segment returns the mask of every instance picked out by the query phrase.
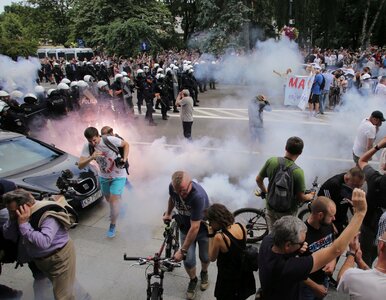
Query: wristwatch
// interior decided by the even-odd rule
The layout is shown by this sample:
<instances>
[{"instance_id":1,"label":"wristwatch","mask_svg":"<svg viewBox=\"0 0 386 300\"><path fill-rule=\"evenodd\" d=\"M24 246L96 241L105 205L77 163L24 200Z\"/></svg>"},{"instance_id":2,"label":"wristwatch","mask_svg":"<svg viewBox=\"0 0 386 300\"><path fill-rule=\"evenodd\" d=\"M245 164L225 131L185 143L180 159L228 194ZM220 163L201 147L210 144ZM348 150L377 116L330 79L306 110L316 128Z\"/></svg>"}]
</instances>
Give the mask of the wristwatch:
<instances>
[{"instance_id":1,"label":"wristwatch","mask_svg":"<svg viewBox=\"0 0 386 300\"><path fill-rule=\"evenodd\" d=\"M346 253L346 257L353 256L355 259L355 253L351 251L347 251Z\"/></svg>"},{"instance_id":2,"label":"wristwatch","mask_svg":"<svg viewBox=\"0 0 386 300\"><path fill-rule=\"evenodd\" d=\"M378 151L379 149L380 151L380 147L377 145L375 145L374 148L375 149Z\"/></svg>"},{"instance_id":3,"label":"wristwatch","mask_svg":"<svg viewBox=\"0 0 386 300\"><path fill-rule=\"evenodd\" d=\"M186 249L182 248L180 248L181 253L184 255L186 255L188 251Z\"/></svg>"}]
</instances>

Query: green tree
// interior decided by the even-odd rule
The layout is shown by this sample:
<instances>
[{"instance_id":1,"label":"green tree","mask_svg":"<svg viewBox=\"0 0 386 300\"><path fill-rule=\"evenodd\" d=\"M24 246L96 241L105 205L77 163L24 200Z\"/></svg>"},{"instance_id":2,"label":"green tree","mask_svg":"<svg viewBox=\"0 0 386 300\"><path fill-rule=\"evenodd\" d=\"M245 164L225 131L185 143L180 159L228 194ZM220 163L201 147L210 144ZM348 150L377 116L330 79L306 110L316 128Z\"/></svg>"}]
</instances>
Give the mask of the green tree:
<instances>
[{"instance_id":1,"label":"green tree","mask_svg":"<svg viewBox=\"0 0 386 300\"><path fill-rule=\"evenodd\" d=\"M157 50L173 47L174 29L174 21L169 10L163 3L156 1L143 1L135 2L121 0L115 1L89 0L79 0L74 8L74 22L72 36L74 38L83 38L89 46L95 47L102 51L106 51L111 54L124 55L133 55L140 51L139 46L141 41L146 41L150 43L152 49ZM83 4L87 2L87 7Z\"/></svg>"},{"instance_id":2,"label":"green tree","mask_svg":"<svg viewBox=\"0 0 386 300\"><path fill-rule=\"evenodd\" d=\"M37 42L29 37L23 27L19 17L15 14L11 13L2 13L0 20L0 53L15 58L19 56L28 56L36 53L37 47Z\"/></svg>"}]
</instances>

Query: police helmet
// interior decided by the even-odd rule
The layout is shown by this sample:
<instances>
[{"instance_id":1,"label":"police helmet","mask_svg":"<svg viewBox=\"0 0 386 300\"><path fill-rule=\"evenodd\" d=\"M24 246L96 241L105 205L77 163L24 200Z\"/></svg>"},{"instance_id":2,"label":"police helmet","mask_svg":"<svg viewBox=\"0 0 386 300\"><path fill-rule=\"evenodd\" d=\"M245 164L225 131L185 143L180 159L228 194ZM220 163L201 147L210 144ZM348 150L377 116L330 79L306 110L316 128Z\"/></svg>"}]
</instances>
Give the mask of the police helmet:
<instances>
[{"instance_id":1,"label":"police helmet","mask_svg":"<svg viewBox=\"0 0 386 300\"><path fill-rule=\"evenodd\" d=\"M123 77L122 80L123 83L127 83L130 82L130 78L128 77Z\"/></svg>"},{"instance_id":2,"label":"police helmet","mask_svg":"<svg viewBox=\"0 0 386 300\"><path fill-rule=\"evenodd\" d=\"M175 66L175 64L171 63L173 64L170 64L169 68L173 69Z\"/></svg>"},{"instance_id":3,"label":"police helmet","mask_svg":"<svg viewBox=\"0 0 386 300\"><path fill-rule=\"evenodd\" d=\"M142 68L145 70L149 70L149 66L146 66L146 65Z\"/></svg>"},{"instance_id":4,"label":"police helmet","mask_svg":"<svg viewBox=\"0 0 386 300\"><path fill-rule=\"evenodd\" d=\"M162 73L165 71L161 68L158 68L157 71L157 73Z\"/></svg>"},{"instance_id":5,"label":"police helmet","mask_svg":"<svg viewBox=\"0 0 386 300\"><path fill-rule=\"evenodd\" d=\"M84 80L79 80L77 83L78 88L79 87L83 87L82 88L88 87L87 81L86 83Z\"/></svg>"},{"instance_id":6,"label":"police helmet","mask_svg":"<svg viewBox=\"0 0 386 300\"><path fill-rule=\"evenodd\" d=\"M71 81L67 78L63 78L60 83L70 84Z\"/></svg>"},{"instance_id":7,"label":"police helmet","mask_svg":"<svg viewBox=\"0 0 386 300\"><path fill-rule=\"evenodd\" d=\"M137 71L137 75L138 74L145 72L141 69L138 69Z\"/></svg>"},{"instance_id":8,"label":"police helmet","mask_svg":"<svg viewBox=\"0 0 386 300\"><path fill-rule=\"evenodd\" d=\"M108 85L109 84L105 81L101 80L102 81L98 81L97 86L99 89L100 89Z\"/></svg>"},{"instance_id":9,"label":"police helmet","mask_svg":"<svg viewBox=\"0 0 386 300\"><path fill-rule=\"evenodd\" d=\"M38 100L35 94L31 93L29 93L25 95L24 98L24 102L28 104L36 104L36 103Z\"/></svg>"},{"instance_id":10,"label":"police helmet","mask_svg":"<svg viewBox=\"0 0 386 300\"><path fill-rule=\"evenodd\" d=\"M128 73L124 71L122 71L121 74L123 76L128 76Z\"/></svg>"},{"instance_id":11,"label":"police helmet","mask_svg":"<svg viewBox=\"0 0 386 300\"><path fill-rule=\"evenodd\" d=\"M174 66L173 69L174 70L179 70L179 67L178 66Z\"/></svg>"},{"instance_id":12,"label":"police helmet","mask_svg":"<svg viewBox=\"0 0 386 300\"><path fill-rule=\"evenodd\" d=\"M44 93L45 91L44 87L40 85L36 85L34 89L35 93L40 94Z\"/></svg>"},{"instance_id":13,"label":"police helmet","mask_svg":"<svg viewBox=\"0 0 386 300\"><path fill-rule=\"evenodd\" d=\"M85 75L83 79L84 79L85 82L90 82L88 83L94 82L94 78L90 75Z\"/></svg>"},{"instance_id":14,"label":"police helmet","mask_svg":"<svg viewBox=\"0 0 386 300\"><path fill-rule=\"evenodd\" d=\"M172 71L173 70L169 67L165 69L165 72L166 74Z\"/></svg>"},{"instance_id":15,"label":"police helmet","mask_svg":"<svg viewBox=\"0 0 386 300\"><path fill-rule=\"evenodd\" d=\"M160 79L162 74L161 73L157 73L155 76L155 77L157 80Z\"/></svg>"},{"instance_id":16,"label":"police helmet","mask_svg":"<svg viewBox=\"0 0 386 300\"><path fill-rule=\"evenodd\" d=\"M67 85L69 84L63 83L59 83L57 87L58 90L68 90L71 88Z\"/></svg>"},{"instance_id":17,"label":"police helmet","mask_svg":"<svg viewBox=\"0 0 386 300\"><path fill-rule=\"evenodd\" d=\"M5 97L10 96L9 93L5 92L7 91L1 90L0 91L0 97Z\"/></svg>"},{"instance_id":18,"label":"police helmet","mask_svg":"<svg viewBox=\"0 0 386 300\"><path fill-rule=\"evenodd\" d=\"M48 89L47 94L49 97L54 90L55 92L55 89L51 88L52 89Z\"/></svg>"},{"instance_id":19,"label":"police helmet","mask_svg":"<svg viewBox=\"0 0 386 300\"><path fill-rule=\"evenodd\" d=\"M120 80L123 76L123 75L119 73L114 76L114 81L116 81Z\"/></svg>"},{"instance_id":20,"label":"police helmet","mask_svg":"<svg viewBox=\"0 0 386 300\"><path fill-rule=\"evenodd\" d=\"M77 81L73 81L70 83L70 87L74 87L78 85L78 82Z\"/></svg>"},{"instance_id":21,"label":"police helmet","mask_svg":"<svg viewBox=\"0 0 386 300\"><path fill-rule=\"evenodd\" d=\"M15 99L19 99L23 98L23 94L24 95L21 91L17 90L15 90L10 93L11 98Z\"/></svg>"},{"instance_id":22,"label":"police helmet","mask_svg":"<svg viewBox=\"0 0 386 300\"><path fill-rule=\"evenodd\" d=\"M153 69L154 68L158 68L159 66L159 64L158 63L154 63Z\"/></svg>"}]
</instances>

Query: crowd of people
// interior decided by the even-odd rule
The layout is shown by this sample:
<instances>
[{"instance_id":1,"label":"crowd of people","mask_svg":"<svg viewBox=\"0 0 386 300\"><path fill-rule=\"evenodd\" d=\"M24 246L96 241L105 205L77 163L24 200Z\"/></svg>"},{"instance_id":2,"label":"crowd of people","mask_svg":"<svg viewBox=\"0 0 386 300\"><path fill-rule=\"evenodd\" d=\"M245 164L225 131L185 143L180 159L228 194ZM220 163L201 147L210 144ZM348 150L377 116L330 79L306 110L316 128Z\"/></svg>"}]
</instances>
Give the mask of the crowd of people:
<instances>
[{"instance_id":1,"label":"crowd of people","mask_svg":"<svg viewBox=\"0 0 386 300\"><path fill-rule=\"evenodd\" d=\"M324 183L318 193L306 193L304 171L295 163L305 146L301 137L291 137L286 141L284 157L270 157L257 174L256 183L266 200L268 234L260 245L259 262L259 279L261 288L258 295L264 299L323 299L328 293L328 288L339 257L346 256L337 278L339 290L362 299L381 299L386 292L386 237L383 211L386 207L386 177L367 163L377 151L386 147L386 137L374 145L375 135L384 120L382 112L376 110L360 125L353 149L354 167L344 173L335 175ZM61 118L71 111L79 112L91 124L99 107L108 108L115 118L134 118L133 92L136 88L138 111L141 115L143 100L146 105L145 117L149 125L155 125L152 114L159 104L164 121L170 110L180 112L185 138L192 139L193 107L199 105L198 93L206 91L207 84L215 88L215 78L209 70L218 66L218 61L201 60L198 53L181 53L177 60L174 52L165 52L153 60L145 56L134 59L103 60L99 58L86 62L52 62L46 61L39 76L44 80L57 83L57 89L47 91L39 85L33 94L21 95L12 91L0 91L1 127L13 130L25 126L20 132L27 133L30 126L43 126L38 118L26 126L21 115ZM256 282L253 271L242 270L243 251L246 246L246 227L237 223L229 209L220 203L211 204L204 188L185 171L175 171L168 187L169 197L163 219L171 219L173 210L178 214L181 243L181 247L174 255L175 261L183 261L189 280L185 298L194 300L198 283L203 292L209 287L208 265L217 260L217 276L214 296L218 299L244 299L256 293ZM11 239L23 248L34 275L49 279L52 283L55 299L74 299L75 271L75 250L68 232L68 216L59 209L54 213L43 211L30 193L19 189L10 182L2 180L0 186L6 213L1 230L5 239ZM106 235L110 238L116 237L116 223L119 212L119 200L126 182L126 175L122 166L128 161L129 143L114 135L112 127L103 127L100 133L95 127L87 127L83 134L87 140L83 147L78 166L83 168L94 160L99 164L99 175L103 193L110 206L110 223ZM351 80L364 97L363 86L370 72L383 72L386 67L379 64L386 61L384 52L378 50L359 57L340 49L337 54L326 51L323 55L316 51L306 57L306 61L313 64L317 74L326 66L335 69L329 89L333 89L333 82L343 76L347 82L352 70L361 73L357 80L354 72ZM262 112L270 104L264 95L258 95L251 104L258 120L252 134L258 135L262 124ZM301 221L296 215L299 202L312 201L311 212L306 222ZM325 109L319 96L310 98L310 110ZM0 287L7 292L8 298L20 298L21 292ZM381 77L373 92L382 94L385 77ZM317 75L315 81L319 84L318 95L328 86L326 76L324 88ZM110 143L123 149L121 157L109 147ZM197 277L196 246L201 265L199 277ZM349 220L347 210L353 207L353 217ZM367 194L361 189L366 180ZM375 67L363 66L372 62ZM264 183L264 178L268 178L268 187ZM354 269L355 262L360 270Z\"/></svg>"}]
</instances>

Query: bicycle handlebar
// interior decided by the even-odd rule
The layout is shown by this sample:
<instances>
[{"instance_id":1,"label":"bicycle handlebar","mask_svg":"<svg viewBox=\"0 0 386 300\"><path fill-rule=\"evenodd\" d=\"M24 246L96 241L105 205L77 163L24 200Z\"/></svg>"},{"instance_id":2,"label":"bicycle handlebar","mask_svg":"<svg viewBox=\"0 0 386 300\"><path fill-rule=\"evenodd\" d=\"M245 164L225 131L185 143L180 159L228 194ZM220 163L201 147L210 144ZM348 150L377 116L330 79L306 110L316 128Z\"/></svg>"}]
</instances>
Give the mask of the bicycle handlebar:
<instances>
[{"instance_id":1,"label":"bicycle handlebar","mask_svg":"<svg viewBox=\"0 0 386 300\"><path fill-rule=\"evenodd\" d=\"M146 257L129 257L125 252L123 259L126 261L139 261L137 262L141 265L148 263L152 261L157 261L162 265L166 267L169 271L173 269L175 267L179 267L181 266L181 262L176 262L171 258L163 258L155 256Z\"/></svg>"}]
</instances>

